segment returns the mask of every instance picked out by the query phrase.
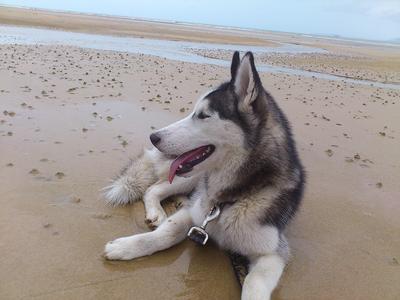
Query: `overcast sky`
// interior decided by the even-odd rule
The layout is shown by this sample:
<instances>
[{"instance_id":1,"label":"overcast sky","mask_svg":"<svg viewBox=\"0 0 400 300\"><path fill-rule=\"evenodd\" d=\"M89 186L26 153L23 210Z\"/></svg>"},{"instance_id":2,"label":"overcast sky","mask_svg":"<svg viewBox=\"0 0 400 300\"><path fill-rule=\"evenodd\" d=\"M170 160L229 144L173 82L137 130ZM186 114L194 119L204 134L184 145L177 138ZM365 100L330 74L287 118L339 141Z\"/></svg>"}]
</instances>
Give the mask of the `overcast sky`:
<instances>
[{"instance_id":1,"label":"overcast sky","mask_svg":"<svg viewBox=\"0 0 400 300\"><path fill-rule=\"evenodd\" d=\"M263 29L290 32L331 35L339 35L344 37L381 40L400 39L400 0L282 0L278 1L270 0L157 0L25 0L0 0L1 5L22 6L51 9L135 17L221 25Z\"/></svg>"}]
</instances>

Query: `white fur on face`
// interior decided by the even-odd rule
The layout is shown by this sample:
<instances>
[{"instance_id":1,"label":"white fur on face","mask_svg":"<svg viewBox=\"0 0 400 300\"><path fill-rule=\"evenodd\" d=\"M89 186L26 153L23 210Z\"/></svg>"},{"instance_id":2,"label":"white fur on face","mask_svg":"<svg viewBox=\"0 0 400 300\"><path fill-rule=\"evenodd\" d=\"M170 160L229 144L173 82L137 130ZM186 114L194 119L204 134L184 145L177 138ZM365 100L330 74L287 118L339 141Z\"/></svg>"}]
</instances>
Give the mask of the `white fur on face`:
<instances>
[{"instance_id":1,"label":"white fur on face","mask_svg":"<svg viewBox=\"0 0 400 300\"><path fill-rule=\"evenodd\" d=\"M211 144L215 146L216 148L213 154L203 162L195 166L193 170L186 175L203 170L206 170L222 161L226 153L234 151L237 148L243 148L244 138L242 130L234 123L228 120L224 120L219 117L217 112L214 112L209 109L209 101L206 97L198 101L193 112L187 117L160 130L156 133L161 139L157 147L160 151L168 155L180 155L186 152L199 147ZM211 117L204 119L200 119L196 116L201 112Z\"/></svg>"}]
</instances>

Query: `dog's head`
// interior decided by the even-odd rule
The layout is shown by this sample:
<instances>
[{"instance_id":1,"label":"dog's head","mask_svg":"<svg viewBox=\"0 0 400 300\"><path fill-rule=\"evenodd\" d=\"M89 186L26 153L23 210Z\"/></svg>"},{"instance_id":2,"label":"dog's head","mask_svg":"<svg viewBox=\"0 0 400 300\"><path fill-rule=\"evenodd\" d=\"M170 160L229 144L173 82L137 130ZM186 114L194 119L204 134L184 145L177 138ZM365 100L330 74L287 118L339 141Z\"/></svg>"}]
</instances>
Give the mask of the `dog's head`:
<instances>
[{"instance_id":1,"label":"dog's head","mask_svg":"<svg viewBox=\"0 0 400 300\"><path fill-rule=\"evenodd\" d=\"M265 107L264 90L254 64L253 54L248 51L240 61L239 53L235 52L232 59L231 70L231 80L225 83L198 100L193 112L185 118L153 133L150 137L152 143L158 150L175 159L170 168L169 179L171 183L175 175L182 176L189 176L219 167L225 162L227 157L235 157L239 159L251 150L252 145L257 138L257 133L259 125L265 117Z\"/></svg>"}]
</instances>

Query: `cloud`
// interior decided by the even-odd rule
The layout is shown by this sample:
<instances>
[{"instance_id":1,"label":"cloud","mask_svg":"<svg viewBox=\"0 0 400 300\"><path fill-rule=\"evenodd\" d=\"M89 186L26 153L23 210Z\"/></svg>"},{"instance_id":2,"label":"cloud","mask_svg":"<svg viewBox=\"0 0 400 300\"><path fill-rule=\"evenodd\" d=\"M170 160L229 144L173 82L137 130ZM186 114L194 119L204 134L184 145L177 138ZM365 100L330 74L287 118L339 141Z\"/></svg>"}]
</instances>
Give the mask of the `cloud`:
<instances>
[{"instance_id":1,"label":"cloud","mask_svg":"<svg viewBox=\"0 0 400 300\"><path fill-rule=\"evenodd\" d=\"M383 0L379 1L366 1L363 5L366 10L366 13L369 15L384 18L386 17L391 18L400 18L400 1L398 0Z\"/></svg>"}]
</instances>

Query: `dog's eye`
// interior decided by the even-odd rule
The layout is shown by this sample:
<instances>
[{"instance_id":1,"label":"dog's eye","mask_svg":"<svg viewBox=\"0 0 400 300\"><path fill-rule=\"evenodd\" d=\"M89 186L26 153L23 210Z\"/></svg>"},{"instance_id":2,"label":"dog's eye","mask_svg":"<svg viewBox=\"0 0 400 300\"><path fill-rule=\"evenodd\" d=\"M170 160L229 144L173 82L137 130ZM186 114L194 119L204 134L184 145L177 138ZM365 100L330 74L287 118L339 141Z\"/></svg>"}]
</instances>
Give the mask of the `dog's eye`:
<instances>
[{"instance_id":1,"label":"dog's eye","mask_svg":"<svg viewBox=\"0 0 400 300\"><path fill-rule=\"evenodd\" d=\"M205 119L210 117L211 116L204 113L205 112L201 112L196 116L200 119Z\"/></svg>"}]
</instances>

